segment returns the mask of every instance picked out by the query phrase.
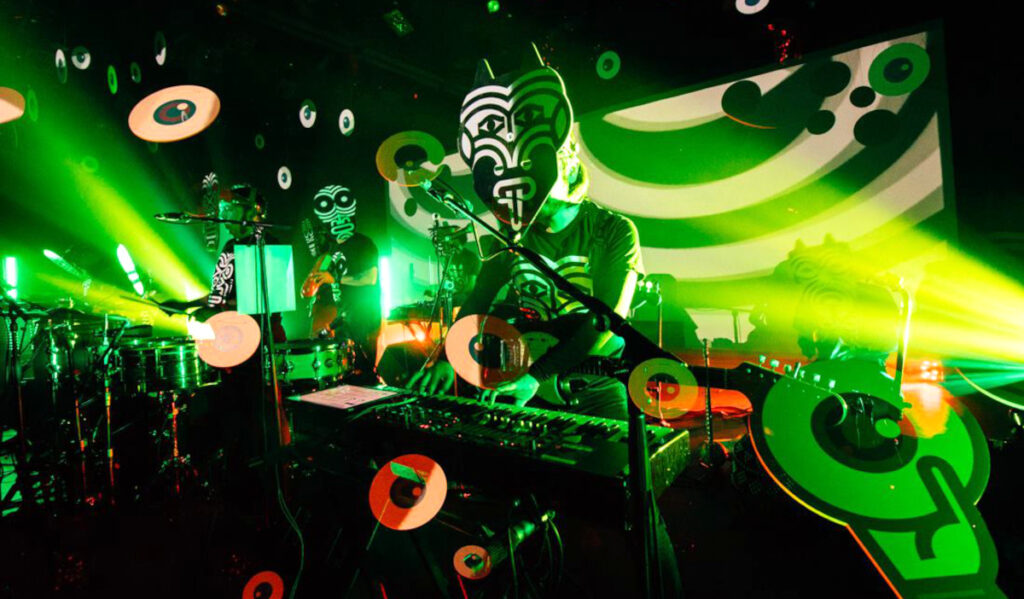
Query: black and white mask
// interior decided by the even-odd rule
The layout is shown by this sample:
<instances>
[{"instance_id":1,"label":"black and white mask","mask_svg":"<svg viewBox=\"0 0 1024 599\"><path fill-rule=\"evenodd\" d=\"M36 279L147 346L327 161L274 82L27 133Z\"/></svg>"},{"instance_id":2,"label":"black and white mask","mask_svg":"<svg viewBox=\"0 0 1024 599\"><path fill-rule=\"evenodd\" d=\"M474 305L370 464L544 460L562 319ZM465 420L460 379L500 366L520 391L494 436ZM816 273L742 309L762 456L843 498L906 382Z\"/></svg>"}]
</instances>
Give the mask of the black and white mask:
<instances>
[{"instance_id":1,"label":"black and white mask","mask_svg":"<svg viewBox=\"0 0 1024 599\"><path fill-rule=\"evenodd\" d=\"M338 243L342 243L354 235L355 227L356 198L348 188L337 185L329 185L318 191L314 198L314 211L318 219L330 229L330 234Z\"/></svg>"},{"instance_id":2,"label":"black and white mask","mask_svg":"<svg viewBox=\"0 0 1024 599\"><path fill-rule=\"evenodd\" d=\"M562 79L557 72L543 64L537 55L538 68L507 74L495 79L485 60L480 63L474 88L464 98L460 118L459 153L472 170L475 190L481 199L498 218L517 231L530 224L558 178L557 152L567 140L573 120L572 111Z\"/></svg>"}]
</instances>

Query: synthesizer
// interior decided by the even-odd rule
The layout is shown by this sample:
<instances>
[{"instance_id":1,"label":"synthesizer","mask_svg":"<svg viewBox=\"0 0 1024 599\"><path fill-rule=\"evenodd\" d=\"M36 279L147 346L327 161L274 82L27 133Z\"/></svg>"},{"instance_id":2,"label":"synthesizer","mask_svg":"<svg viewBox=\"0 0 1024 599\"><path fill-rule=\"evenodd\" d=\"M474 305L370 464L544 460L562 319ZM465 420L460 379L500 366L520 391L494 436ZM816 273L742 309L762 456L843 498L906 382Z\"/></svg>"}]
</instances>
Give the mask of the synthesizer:
<instances>
[{"instance_id":1,"label":"synthesizer","mask_svg":"<svg viewBox=\"0 0 1024 599\"><path fill-rule=\"evenodd\" d=\"M628 473L627 422L546 409L501 404L487 405L472 399L441 395L428 395L393 389L394 394L372 403L344 409L295 397L288 404L298 452L330 469L341 460L351 461L351 452L360 452L385 461L403 454L418 453L429 456L440 464L450 479L472 488L535 493L553 498L582 500L582 493L590 493L602 510L612 506L600 502L625 501L625 478ZM689 436L687 431L649 425L647 432L655 492L660 493L678 477L689 457Z\"/></svg>"}]
</instances>

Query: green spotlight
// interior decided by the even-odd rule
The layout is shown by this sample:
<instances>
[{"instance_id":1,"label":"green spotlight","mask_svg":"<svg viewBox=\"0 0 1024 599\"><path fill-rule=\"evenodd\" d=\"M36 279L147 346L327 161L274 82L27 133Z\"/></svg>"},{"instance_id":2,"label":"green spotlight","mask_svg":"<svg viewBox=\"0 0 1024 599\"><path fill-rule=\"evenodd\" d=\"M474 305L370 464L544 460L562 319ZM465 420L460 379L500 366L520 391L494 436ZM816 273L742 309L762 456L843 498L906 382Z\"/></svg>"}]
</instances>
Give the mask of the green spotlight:
<instances>
[{"instance_id":1,"label":"green spotlight","mask_svg":"<svg viewBox=\"0 0 1024 599\"><path fill-rule=\"evenodd\" d=\"M8 296L13 299L17 299L18 293L17 287L18 281L17 263L15 257L11 256L4 257L3 266L3 278L7 286L10 288L7 292Z\"/></svg>"},{"instance_id":2,"label":"green spotlight","mask_svg":"<svg viewBox=\"0 0 1024 599\"><path fill-rule=\"evenodd\" d=\"M69 274L81 280L87 280L91 278L88 273L79 267L74 265L58 254L45 248L42 253L57 266Z\"/></svg>"},{"instance_id":3,"label":"green spotlight","mask_svg":"<svg viewBox=\"0 0 1024 599\"><path fill-rule=\"evenodd\" d=\"M489 13L497 13L500 9L500 4L498 0L490 0L487 4L487 8Z\"/></svg>"},{"instance_id":4,"label":"green spotlight","mask_svg":"<svg viewBox=\"0 0 1024 599\"><path fill-rule=\"evenodd\" d=\"M127 275L129 280L132 284L134 289L139 296L144 296L145 290L138 274L134 263L127 249L123 244L119 244L116 251L118 259L122 268Z\"/></svg>"},{"instance_id":5,"label":"green spotlight","mask_svg":"<svg viewBox=\"0 0 1024 599\"><path fill-rule=\"evenodd\" d=\"M390 263L388 257L381 257L379 261L379 275L381 295L381 306L382 314L386 319L389 314L392 306L392 293L391 282Z\"/></svg>"}]
</instances>

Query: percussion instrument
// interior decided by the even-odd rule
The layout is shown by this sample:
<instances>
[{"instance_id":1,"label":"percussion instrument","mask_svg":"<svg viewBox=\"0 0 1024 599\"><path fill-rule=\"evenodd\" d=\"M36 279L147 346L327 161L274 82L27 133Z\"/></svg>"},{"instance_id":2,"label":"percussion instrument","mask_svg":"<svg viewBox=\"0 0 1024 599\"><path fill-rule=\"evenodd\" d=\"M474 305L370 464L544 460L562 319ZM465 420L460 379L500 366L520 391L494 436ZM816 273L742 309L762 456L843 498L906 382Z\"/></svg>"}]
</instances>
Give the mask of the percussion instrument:
<instances>
[{"instance_id":1,"label":"percussion instrument","mask_svg":"<svg viewBox=\"0 0 1024 599\"><path fill-rule=\"evenodd\" d=\"M144 339L134 340L121 346L118 350L121 366L121 378L126 391L143 393L180 390L193 390L219 382L219 372L200 359L195 342L187 337L176 337L159 339Z\"/></svg>"},{"instance_id":2,"label":"percussion instrument","mask_svg":"<svg viewBox=\"0 0 1024 599\"><path fill-rule=\"evenodd\" d=\"M339 379L351 370L352 365L350 345L347 341L327 340L298 340L276 345L275 350L275 362L280 382L290 386L303 386L322 387Z\"/></svg>"}]
</instances>

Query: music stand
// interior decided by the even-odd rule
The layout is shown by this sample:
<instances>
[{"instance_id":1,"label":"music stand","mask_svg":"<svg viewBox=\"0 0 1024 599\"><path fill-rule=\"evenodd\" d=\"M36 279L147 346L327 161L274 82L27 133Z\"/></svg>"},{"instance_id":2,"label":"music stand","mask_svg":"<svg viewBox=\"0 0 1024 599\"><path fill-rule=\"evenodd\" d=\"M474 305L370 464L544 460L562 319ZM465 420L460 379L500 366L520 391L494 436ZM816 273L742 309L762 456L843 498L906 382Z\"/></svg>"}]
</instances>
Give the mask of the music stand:
<instances>
[{"instance_id":1,"label":"music stand","mask_svg":"<svg viewBox=\"0 0 1024 599\"><path fill-rule=\"evenodd\" d=\"M292 247L288 245L264 245L264 257L266 265L266 281L270 310L265 310L262 291L260 287L261 271L257 245L235 245L235 255L237 311L244 314L256 314L292 311L296 309L294 264Z\"/></svg>"}]
</instances>

